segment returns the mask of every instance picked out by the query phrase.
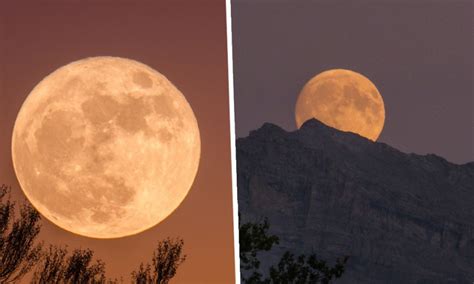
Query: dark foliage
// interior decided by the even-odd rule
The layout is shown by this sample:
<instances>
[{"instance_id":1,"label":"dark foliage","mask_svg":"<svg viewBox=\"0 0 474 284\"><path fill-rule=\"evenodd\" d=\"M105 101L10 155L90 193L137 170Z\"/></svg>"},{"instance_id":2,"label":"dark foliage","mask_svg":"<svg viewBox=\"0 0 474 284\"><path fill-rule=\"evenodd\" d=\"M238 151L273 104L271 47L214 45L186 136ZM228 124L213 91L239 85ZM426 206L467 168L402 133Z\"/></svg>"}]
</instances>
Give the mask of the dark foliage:
<instances>
[{"instance_id":1,"label":"dark foliage","mask_svg":"<svg viewBox=\"0 0 474 284\"><path fill-rule=\"evenodd\" d=\"M251 275L246 278L241 275L243 283L257 283L262 276L258 270L260 267L260 262L257 256L258 252L265 251L269 251L273 245L279 243L279 238L274 235L268 235L269 224L267 219L264 219L262 223L246 223L240 226L239 231L240 261L242 270L251 271Z\"/></svg>"},{"instance_id":2,"label":"dark foliage","mask_svg":"<svg viewBox=\"0 0 474 284\"><path fill-rule=\"evenodd\" d=\"M136 282L134 283L141 284L154 283L152 277L151 270L151 266L149 265L145 266L142 264L144 263L140 264L138 271L134 271L132 274L132 279Z\"/></svg>"},{"instance_id":3,"label":"dark foliage","mask_svg":"<svg viewBox=\"0 0 474 284\"><path fill-rule=\"evenodd\" d=\"M315 254L311 254L310 256L300 255L295 258L293 254L286 251L275 268L273 265L270 269L270 276L266 283L284 284L287 283L303 284L308 283L319 283L326 284L330 283L330 280L338 278L343 274L345 265L348 259L347 256L341 259L338 259L334 267L329 267L325 261L318 260Z\"/></svg>"},{"instance_id":4,"label":"dark foliage","mask_svg":"<svg viewBox=\"0 0 474 284\"><path fill-rule=\"evenodd\" d=\"M68 253L67 249L53 246L49 246L49 251L45 252L40 263L37 267L32 280L33 283L99 283L106 283L105 270L105 264L100 260L93 261L93 253L90 249L83 250L77 249L73 251L71 255L67 257Z\"/></svg>"},{"instance_id":5,"label":"dark foliage","mask_svg":"<svg viewBox=\"0 0 474 284\"><path fill-rule=\"evenodd\" d=\"M182 255L183 251L184 241L181 239L172 239L168 238L159 242L153 254L152 265L149 264L145 265L141 264L138 270L132 273L132 280L139 284L147 284L151 283L162 284L167 284L176 274L178 267L186 260L186 255Z\"/></svg>"},{"instance_id":6,"label":"dark foliage","mask_svg":"<svg viewBox=\"0 0 474 284\"><path fill-rule=\"evenodd\" d=\"M117 279L106 279L105 272L105 262L93 259L93 251L89 249L74 249L70 255L67 249L51 245L48 250L43 250L43 243L35 244L35 240L40 231L40 215L31 205L27 204L22 205L19 210L20 216L16 219L15 212L15 203L10 200L10 188L1 184L0 189L0 283L11 283L19 280L34 268L31 283L49 283L54 284L58 283L73 284L79 283L96 284L105 284L120 283ZM168 238L159 242L153 254L152 265L148 264L145 267L142 263L138 270L132 273L132 281L142 284L154 283L167 284L176 274L178 267L185 261L186 257L183 253L184 240L180 239L172 239Z\"/></svg>"},{"instance_id":7,"label":"dark foliage","mask_svg":"<svg viewBox=\"0 0 474 284\"><path fill-rule=\"evenodd\" d=\"M35 240L40 230L40 215L33 207L27 204L22 205L19 210L20 216L16 219L15 212L15 203L10 200L10 188L5 185L1 185L0 188L0 283L9 283L18 280L23 276L30 271L40 258L41 244L35 244Z\"/></svg>"},{"instance_id":8,"label":"dark foliage","mask_svg":"<svg viewBox=\"0 0 474 284\"><path fill-rule=\"evenodd\" d=\"M339 278L343 273L348 257L338 259L334 267L330 267L326 262L317 258L315 254L307 256L303 254L296 257L290 252L286 251L276 266L271 266L267 279L259 272L260 264L258 257L258 253L262 251L269 251L274 244L278 244L279 240L277 236L268 234L269 225L268 220L264 219L263 223L246 223L240 226L239 235L241 270L248 272L241 274L241 279L243 283L261 284L285 284L289 283L296 284L318 283L327 284L333 279ZM246 278L243 274L249 274Z\"/></svg>"}]
</instances>

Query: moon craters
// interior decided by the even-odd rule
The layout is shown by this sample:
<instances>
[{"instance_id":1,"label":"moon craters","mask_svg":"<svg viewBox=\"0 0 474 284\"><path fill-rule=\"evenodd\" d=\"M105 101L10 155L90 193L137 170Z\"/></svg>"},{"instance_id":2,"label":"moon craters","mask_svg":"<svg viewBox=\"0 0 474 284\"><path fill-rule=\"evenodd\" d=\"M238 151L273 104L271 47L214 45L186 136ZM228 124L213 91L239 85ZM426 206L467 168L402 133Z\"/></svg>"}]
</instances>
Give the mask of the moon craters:
<instances>
[{"instance_id":1,"label":"moon craters","mask_svg":"<svg viewBox=\"0 0 474 284\"><path fill-rule=\"evenodd\" d=\"M151 88L153 84L153 82L148 74L144 72L139 71L133 74L133 82L143 88L148 89L146 88Z\"/></svg>"},{"instance_id":2,"label":"moon craters","mask_svg":"<svg viewBox=\"0 0 474 284\"><path fill-rule=\"evenodd\" d=\"M138 233L159 223L178 207L189 191L196 175L200 157L200 138L198 125L192 109L180 91L161 74L147 66L133 60L111 57L96 57L76 61L60 68L45 78L34 88L21 108L16 120L12 140L12 153L15 172L22 188L31 203L48 219L62 228L81 235L99 238L114 238Z\"/></svg>"},{"instance_id":3,"label":"moon craters","mask_svg":"<svg viewBox=\"0 0 474 284\"><path fill-rule=\"evenodd\" d=\"M83 136L79 133L83 132L85 126L81 122L77 113L72 113L62 110L58 110L48 113L43 119L41 125L34 133L37 141L38 152L42 155L42 159L49 161L52 166L58 166L56 161L70 158L71 153L79 153L84 145L85 140ZM54 151L50 151L50 149L54 149Z\"/></svg>"},{"instance_id":4,"label":"moon craters","mask_svg":"<svg viewBox=\"0 0 474 284\"><path fill-rule=\"evenodd\" d=\"M340 130L354 132L373 140L377 139L383 127L385 118L385 112L382 98L377 89L370 80L358 73L349 70L339 69L334 69L323 72L312 78L303 88L298 98L295 111L295 117L298 128L307 120L311 118L315 118L330 126Z\"/></svg>"}]
</instances>

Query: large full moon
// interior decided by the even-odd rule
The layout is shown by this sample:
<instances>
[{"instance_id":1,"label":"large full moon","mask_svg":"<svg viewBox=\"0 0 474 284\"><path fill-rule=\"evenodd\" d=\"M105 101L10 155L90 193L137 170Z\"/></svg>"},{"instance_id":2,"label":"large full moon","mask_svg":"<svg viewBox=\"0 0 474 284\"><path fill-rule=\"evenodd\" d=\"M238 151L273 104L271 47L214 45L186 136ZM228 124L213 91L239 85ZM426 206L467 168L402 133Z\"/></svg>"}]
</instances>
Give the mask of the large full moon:
<instances>
[{"instance_id":1,"label":"large full moon","mask_svg":"<svg viewBox=\"0 0 474 284\"><path fill-rule=\"evenodd\" d=\"M385 112L383 100L379 92L373 83L366 77L358 73L349 70L339 69L335 69L320 73L314 77L305 85L300 94L296 104L295 116L297 127L300 128L304 122L312 118L315 118L328 125L339 130L356 133L369 139L375 141L379 136L383 128L385 119Z\"/></svg>"},{"instance_id":2,"label":"large full moon","mask_svg":"<svg viewBox=\"0 0 474 284\"><path fill-rule=\"evenodd\" d=\"M63 229L80 235L97 238L116 238L139 233L159 223L180 205L190 189L196 175L200 158L200 136L197 121L191 108L184 96L167 78L153 69L137 61L113 57L94 57L77 61L61 67L45 78L33 89L22 106L15 123L12 140L12 155L15 172L22 188L27 197L42 215Z\"/></svg>"}]
</instances>

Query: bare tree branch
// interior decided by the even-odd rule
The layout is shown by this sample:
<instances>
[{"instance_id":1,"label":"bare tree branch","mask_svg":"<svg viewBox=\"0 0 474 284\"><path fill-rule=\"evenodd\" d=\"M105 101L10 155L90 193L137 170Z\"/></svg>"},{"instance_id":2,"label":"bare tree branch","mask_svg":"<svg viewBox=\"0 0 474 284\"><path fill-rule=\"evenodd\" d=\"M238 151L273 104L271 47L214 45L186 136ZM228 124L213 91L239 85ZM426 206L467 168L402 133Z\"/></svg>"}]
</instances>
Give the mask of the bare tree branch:
<instances>
[{"instance_id":1,"label":"bare tree branch","mask_svg":"<svg viewBox=\"0 0 474 284\"><path fill-rule=\"evenodd\" d=\"M33 266L39 261L42 244L35 244L35 240L40 230L40 215L32 206L26 203L20 207L20 214L19 219L15 218L15 203L10 200L10 194L11 188L3 184L0 188L0 283L10 283L19 279L32 269Z\"/></svg>"},{"instance_id":2,"label":"bare tree branch","mask_svg":"<svg viewBox=\"0 0 474 284\"><path fill-rule=\"evenodd\" d=\"M132 272L132 278L136 283L143 284L167 284L176 274L178 267L185 261L186 257L183 253L184 240L180 239L174 239L168 238L159 242L153 254L152 265L147 264L145 267L142 263L137 271Z\"/></svg>"}]
</instances>

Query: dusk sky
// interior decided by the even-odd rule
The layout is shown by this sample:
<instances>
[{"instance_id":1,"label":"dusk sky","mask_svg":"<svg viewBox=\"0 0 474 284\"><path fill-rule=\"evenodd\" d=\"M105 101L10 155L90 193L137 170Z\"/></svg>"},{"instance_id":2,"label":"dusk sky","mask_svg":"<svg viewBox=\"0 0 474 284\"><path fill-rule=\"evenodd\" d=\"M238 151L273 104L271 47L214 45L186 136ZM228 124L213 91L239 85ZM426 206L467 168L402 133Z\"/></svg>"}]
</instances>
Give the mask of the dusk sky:
<instances>
[{"instance_id":1,"label":"dusk sky","mask_svg":"<svg viewBox=\"0 0 474 284\"><path fill-rule=\"evenodd\" d=\"M90 248L95 252L95 256L105 261L108 276L129 278L131 272L143 261L151 261L152 253L158 240L168 237L183 237L187 260L181 265L175 278L178 283L230 283L234 281L234 270L232 204L229 127L225 0L209 1L121 1L18 1L0 1L0 112L2 116L0 123L0 184L10 184L16 201L24 199L12 166L10 149L12 132L16 116L24 100L35 85L51 72L66 64L86 57L106 55L130 58L144 63L162 73L182 91L194 112L200 129L201 141L201 157L199 170L190 192L182 204L163 222L149 230L134 236L109 240L100 240L78 236L59 228L43 218L40 239L47 244L68 245L70 249L79 248Z\"/></svg>"},{"instance_id":2,"label":"dusk sky","mask_svg":"<svg viewBox=\"0 0 474 284\"><path fill-rule=\"evenodd\" d=\"M386 143L404 152L422 154L433 153L455 163L464 163L474 160L473 139L473 112L472 1L359 1L350 4L340 1L257 1L233 0L232 4L236 130L237 137L246 137L250 131L258 128L265 122L275 123L287 130L295 130L294 107L299 93L306 82L315 75L325 70L337 68L349 69L363 74L375 84L384 99L386 114L385 126L378 141Z\"/></svg>"},{"instance_id":3,"label":"dusk sky","mask_svg":"<svg viewBox=\"0 0 474 284\"><path fill-rule=\"evenodd\" d=\"M107 277L128 279L141 262L151 262L152 253L158 241L168 237L184 238L184 249L187 259L179 268L175 283L233 283L235 278L230 143L228 79L225 0L176 1L128 0L54 0L16 1L0 0L0 156L0 184L11 185L14 201L27 202L18 182L12 165L11 140L15 120L25 98L41 80L59 67L86 57L113 56L128 58L144 63L166 76L184 95L194 112L199 126L201 143L200 165L190 192L178 208L160 224L140 234L118 239L96 239L79 236L64 230L43 218L39 239L47 244L67 246L71 249L90 248L106 263ZM473 67L472 1L402 0L363 0L355 2L308 0L231 0L232 8L235 121L237 137L244 137L267 122L276 124L289 131L295 130L295 103L304 84L318 73L330 69L348 69L361 73L371 80L380 92L385 104L385 125L378 140L407 153L425 154L432 153L458 164L474 161Z\"/></svg>"}]
</instances>

